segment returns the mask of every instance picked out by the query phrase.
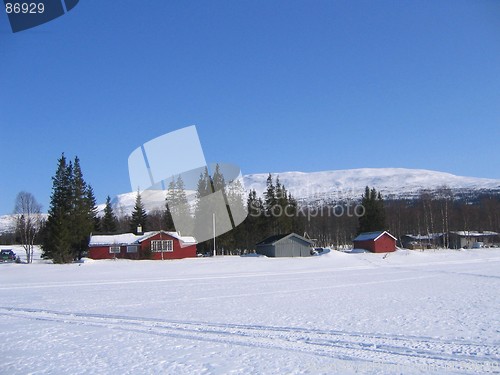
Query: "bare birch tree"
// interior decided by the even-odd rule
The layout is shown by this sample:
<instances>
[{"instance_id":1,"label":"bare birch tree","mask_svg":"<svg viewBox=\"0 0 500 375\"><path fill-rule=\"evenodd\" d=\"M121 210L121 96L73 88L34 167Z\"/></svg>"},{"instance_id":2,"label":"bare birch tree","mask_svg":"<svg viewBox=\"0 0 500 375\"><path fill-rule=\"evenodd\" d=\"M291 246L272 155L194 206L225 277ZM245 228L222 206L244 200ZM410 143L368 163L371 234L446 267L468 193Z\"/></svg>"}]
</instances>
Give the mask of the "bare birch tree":
<instances>
[{"instance_id":1,"label":"bare birch tree","mask_svg":"<svg viewBox=\"0 0 500 375\"><path fill-rule=\"evenodd\" d=\"M32 263L33 258L34 246L36 238L43 224L43 218L41 212L41 206L32 194L28 192L22 191L17 195L15 203L14 214L16 217L16 231L18 234L22 245L25 250L27 263Z\"/></svg>"}]
</instances>

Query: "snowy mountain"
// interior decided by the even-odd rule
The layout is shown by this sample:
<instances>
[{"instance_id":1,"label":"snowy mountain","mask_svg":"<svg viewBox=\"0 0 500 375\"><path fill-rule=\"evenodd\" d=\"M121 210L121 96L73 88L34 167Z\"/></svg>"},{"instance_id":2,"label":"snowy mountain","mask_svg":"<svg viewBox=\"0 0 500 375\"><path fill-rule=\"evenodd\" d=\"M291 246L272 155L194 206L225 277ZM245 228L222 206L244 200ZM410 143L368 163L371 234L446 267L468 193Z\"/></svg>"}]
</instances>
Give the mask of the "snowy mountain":
<instances>
[{"instance_id":1,"label":"snowy mountain","mask_svg":"<svg viewBox=\"0 0 500 375\"><path fill-rule=\"evenodd\" d=\"M16 216L14 215L0 215L0 234L3 233L10 233L15 231L16 223ZM42 214L43 218L45 219L49 216L46 214Z\"/></svg>"},{"instance_id":2,"label":"snowy mountain","mask_svg":"<svg viewBox=\"0 0 500 375\"><path fill-rule=\"evenodd\" d=\"M318 172L292 172L272 173L274 179L279 176L280 181L293 196L302 202L314 204L315 203L335 201L341 199L359 199L363 193L366 186L374 187L381 192L387 198L416 197L425 189L436 192L445 186L456 196L470 193L474 195L487 192L500 192L500 180L457 176L448 173L426 170L395 168L366 168L360 169L339 170ZM132 192L118 195L113 199L112 204L116 214L130 214L134 208L136 193ZM267 173L251 174L243 176L245 190L255 189L258 195L262 196L266 186ZM165 192L159 191L148 192L146 197L142 196L147 210L163 209L165 200ZM98 209L103 210L104 205L100 205Z\"/></svg>"},{"instance_id":3,"label":"snowy mountain","mask_svg":"<svg viewBox=\"0 0 500 375\"><path fill-rule=\"evenodd\" d=\"M0 233L9 232L13 232L15 228L15 219L14 215L1 215L0 218Z\"/></svg>"},{"instance_id":4,"label":"snowy mountain","mask_svg":"<svg viewBox=\"0 0 500 375\"><path fill-rule=\"evenodd\" d=\"M426 170L395 168L365 168L359 169L339 170L307 173L301 172L288 172L273 174L273 177L279 176L280 181L299 201L314 202L322 200L327 201L342 199L357 199L361 197L366 186L375 187L386 198L416 197L422 190L436 191L445 187L449 188L455 196L469 193L476 194L486 192L500 192L500 180L457 176L449 173ZM252 174L244 176L245 189L255 189L260 196L264 191L268 174Z\"/></svg>"}]
</instances>

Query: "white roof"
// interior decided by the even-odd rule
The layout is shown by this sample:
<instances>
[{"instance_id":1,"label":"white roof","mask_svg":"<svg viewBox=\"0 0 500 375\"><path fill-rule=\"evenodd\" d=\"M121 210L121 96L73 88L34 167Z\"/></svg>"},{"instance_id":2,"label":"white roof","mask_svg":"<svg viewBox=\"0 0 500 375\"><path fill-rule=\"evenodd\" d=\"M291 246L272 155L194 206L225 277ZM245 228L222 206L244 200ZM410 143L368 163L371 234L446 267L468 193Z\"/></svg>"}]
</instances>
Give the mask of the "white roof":
<instances>
[{"instance_id":1,"label":"white roof","mask_svg":"<svg viewBox=\"0 0 500 375\"><path fill-rule=\"evenodd\" d=\"M375 231L373 232L365 232L358 235L353 241L364 241L371 240L375 241L384 234L388 235L395 240L398 240L392 235L386 231Z\"/></svg>"},{"instance_id":2,"label":"white roof","mask_svg":"<svg viewBox=\"0 0 500 375\"><path fill-rule=\"evenodd\" d=\"M435 240L442 236L442 233L431 233L427 235L422 235L418 234L418 235L409 234L405 234L405 236L413 240L420 240L418 241L427 240Z\"/></svg>"},{"instance_id":3,"label":"white roof","mask_svg":"<svg viewBox=\"0 0 500 375\"><path fill-rule=\"evenodd\" d=\"M460 236L471 237L476 237L491 236L495 236L499 234L497 232L489 231L477 232L479 231L452 231L449 233L453 233L456 234Z\"/></svg>"},{"instance_id":4,"label":"white roof","mask_svg":"<svg viewBox=\"0 0 500 375\"><path fill-rule=\"evenodd\" d=\"M93 235L90 237L89 246L91 247L111 245L127 245L138 244L147 239L156 235L160 233L160 231L155 231L146 232L141 235L137 235L132 233L128 233L113 235ZM189 245L197 243L194 237L190 236L182 236L177 232L171 232L161 231L161 232L166 234L177 239L185 245Z\"/></svg>"}]
</instances>

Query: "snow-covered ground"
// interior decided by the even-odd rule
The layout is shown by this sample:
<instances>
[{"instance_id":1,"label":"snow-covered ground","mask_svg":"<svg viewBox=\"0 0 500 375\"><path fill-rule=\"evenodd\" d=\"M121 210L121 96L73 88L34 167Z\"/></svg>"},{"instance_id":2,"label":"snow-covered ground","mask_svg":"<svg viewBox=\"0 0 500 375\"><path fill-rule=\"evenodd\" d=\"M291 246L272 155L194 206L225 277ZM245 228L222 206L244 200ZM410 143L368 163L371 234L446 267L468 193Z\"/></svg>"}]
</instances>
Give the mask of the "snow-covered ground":
<instances>
[{"instance_id":1,"label":"snow-covered ground","mask_svg":"<svg viewBox=\"0 0 500 375\"><path fill-rule=\"evenodd\" d=\"M381 254L331 252L325 255L309 258L273 259L262 257L226 257L189 259L173 261L87 261L82 264L55 265L38 262L34 264L0 264L0 356L0 374L52 373L63 374L355 374L500 373L500 249L478 249L462 251L398 251L385 257Z\"/></svg>"}]
</instances>

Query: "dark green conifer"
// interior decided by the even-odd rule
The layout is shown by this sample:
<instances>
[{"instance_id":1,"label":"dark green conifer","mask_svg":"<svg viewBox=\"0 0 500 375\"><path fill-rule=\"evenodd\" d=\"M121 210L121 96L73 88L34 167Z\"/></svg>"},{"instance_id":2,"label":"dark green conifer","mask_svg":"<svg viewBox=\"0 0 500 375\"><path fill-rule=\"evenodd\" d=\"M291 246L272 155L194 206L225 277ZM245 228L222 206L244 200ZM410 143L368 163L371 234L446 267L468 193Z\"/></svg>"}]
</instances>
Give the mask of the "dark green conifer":
<instances>
[{"instance_id":1,"label":"dark green conifer","mask_svg":"<svg viewBox=\"0 0 500 375\"><path fill-rule=\"evenodd\" d=\"M130 230L134 233L138 234L138 227L142 228L142 232L146 232L147 220L148 217L144 206L140 192L138 190L137 194L134 209L131 216L130 225Z\"/></svg>"},{"instance_id":2,"label":"dark green conifer","mask_svg":"<svg viewBox=\"0 0 500 375\"><path fill-rule=\"evenodd\" d=\"M113 209L111 204L111 200L110 196L107 196L104 210L104 214L101 221L100 226L100 231L107 234L111 234L116 233L117 229L118 221L114 214Z\"/></svg>"},{"instance_id":3,"label":"dark green conifer","mask_svg":"<svg viewBox=\"0 0 500 375\"><path fill-rule=\"evenodd\" d=\"M385 216L385 209L383 200L380 192L377 192L375 188L370 189L368 186L366 186L364 195L361 203L365 210L365 214L359 218L358 225L358 233L367 232L377 231L386 229Z\"/></svg>"}]
</instances>

